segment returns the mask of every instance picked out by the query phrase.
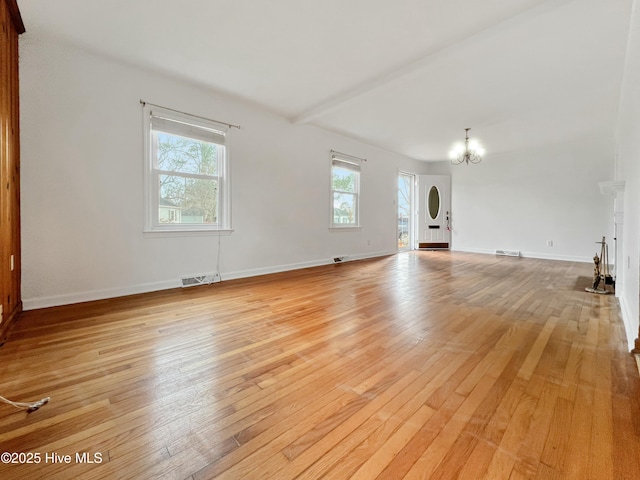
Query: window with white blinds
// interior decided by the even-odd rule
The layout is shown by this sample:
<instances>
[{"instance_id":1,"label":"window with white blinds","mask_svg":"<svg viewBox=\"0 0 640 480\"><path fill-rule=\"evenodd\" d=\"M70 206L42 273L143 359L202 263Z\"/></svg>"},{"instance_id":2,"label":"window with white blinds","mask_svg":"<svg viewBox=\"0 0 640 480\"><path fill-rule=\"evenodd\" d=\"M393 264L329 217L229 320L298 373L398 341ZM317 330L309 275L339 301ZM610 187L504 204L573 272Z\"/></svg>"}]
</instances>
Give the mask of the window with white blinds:
<instances>
[{"instance_id":1,"label":"window with white blinds","mask_svg":"<svg viewBox=\"0 0 640 480\"><path fill-rule=\"evenodd\" d=\"M227 126L198 117L147 104L144 106L145 130L145 155L146 199L145 232L221 231L230 229L230 221Z\"/></svg>"},{"instance_id":2,"label":"window with white blinds","mask_svg":"<svg viewBox=\"0 0 640 480\"><path fill-rule=\"evenodd\" d=\"M359 160L353 157L332 152L331 177L331 210L332 214L331 221L331 228L335 228L356 227L360 226L359 213L360 179L360 173L361 169Z\"/></svg>"}]
</instances>

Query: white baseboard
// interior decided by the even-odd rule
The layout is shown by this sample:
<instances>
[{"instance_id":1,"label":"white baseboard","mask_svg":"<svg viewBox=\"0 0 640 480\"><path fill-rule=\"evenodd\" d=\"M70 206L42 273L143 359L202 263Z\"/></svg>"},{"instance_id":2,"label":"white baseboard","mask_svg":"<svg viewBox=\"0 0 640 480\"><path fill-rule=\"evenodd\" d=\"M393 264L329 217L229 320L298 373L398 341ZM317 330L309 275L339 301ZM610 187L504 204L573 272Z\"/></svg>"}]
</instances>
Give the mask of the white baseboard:
<instances>
[{"instance_id":1,"label":"white baseboard","mask_svg":"<svg viewBox=\"0 0 640 480\"><path fill-rule=\"evenodd\" d=\"M325 260L321 260L281 265L270 267L266 267L254 269L241 270L233 272L221 273L221 281L238 279L271 274L320 266L332 263L332 260L327 259Z\"/></svg>"},{"instance_id":2,"label":"white baseboard","mask_svg":"<svg viewBox=\"0 0 640 480\"><path fill-rule=\"evenodd\" d=\"M495 250L482 249L472 248L462 248L464 249L452 247L451 246L450 250L456 252L469 253L486 254L491 255L495 255Z\"/></svg>"},{"instance_id":3,"label":"white baseboard","mask_svg":"<svg viewBox=\"0 0 640 480\"><path fill-rule=\"evenodd\" d=\"M526 258L544 259L551 260L565 261L587 263L593 263L593 259L588 257L565 255L559 255L534 252L521 252L521 257ZM458 248L451 248L452 251L495 255L495 250L467 248L462 249Z\"/></svg>"},{"instance_id":4,"label":"white baseboard","mask_svg":"<svg viewBox=\"0 0 640 480\"><path fill-rule=\"evenodd\" d=\"M109 289L96 290L67 294L23 299L23 311L60 306L137 294L176 288L180 288L182 284L179 276L174 280L170 280ZM304 262L230 272L220 272L221 281L252 277L319 266L333 264L333 258ZM398 252L392 251L390 252L372 252L364 254L350 254L345 262L392 255Z\"/></svg>"},{"instance_id":5,"label":"white baseboard","mask_svg":"<svg viewBox=\"0 0 640 480\"><path fill-rule=\"evenodd\" d=\"M576 256L568 255L558 255L545 253L527 252L522 252L522 256L526 258L531 258L553 260L565 261L585 263L593 263L593 258L589 257Z\"/></svg>"},{"instance_id":6,"label":"white baseboard","mask_svg":"<svg viewBox=\"0 0 640 480\"><path fill-rule=\"evenodd\" d=\"M283 272L296 270L331 264L334 264L333 258L313 261L296 263L256 269L251 269L233 272L229 272L221 275L222 281L227 280L237 279ZM397 252L384 252L380 251L363 254L349 254L345 255L347 258L344 263L354 261L380 257L394 254Z\"/></svg>"},{"instance_id":7,"label":"white baseboard","mask_svg":"<svg viewBox=\"0 0 640 480\"><path fill-rule=\"evenodd\" d=\"M638 334L638 330L633 327L632 316L627 303L625 299L624 295L619 295L619 300L621 313L627 339L629 351L633 350L635 346L635 340Z\"/></svg>"},{"instance_id":8,"label":"white baseboard","mask_svg":"<svg viewBox=\"0 0 640 480\"><path fill-rule=\"evenodd\" d=\"M88 291L61 295L31 298L23 299L23 310L31 310L98 300L163 290L180 287L181 283L179 277L174 280L142 284L126 287Z\"/></svg>"},{"instance_id":9,"label":"white baseboard","mask_svg":"<svg viewBox=\"0 0 640 480\"><path fill-rule=\"evenodd\" d=\"M351 261L363 260L380 257L394 255L398 253L396 249L392 251L385 251L371 252L364 254L360 254L350 255L348 260Z\"/></svg>"}]
</instances>

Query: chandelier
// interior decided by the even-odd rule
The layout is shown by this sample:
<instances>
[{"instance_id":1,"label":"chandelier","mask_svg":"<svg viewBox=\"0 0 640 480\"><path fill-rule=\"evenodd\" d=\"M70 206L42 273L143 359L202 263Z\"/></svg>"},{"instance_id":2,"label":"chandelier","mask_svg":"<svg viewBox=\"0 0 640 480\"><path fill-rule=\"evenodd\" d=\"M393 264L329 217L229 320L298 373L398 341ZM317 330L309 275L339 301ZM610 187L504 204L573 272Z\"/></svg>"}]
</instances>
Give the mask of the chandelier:
<instances>
[{"instance_id":1,"label":"chandelier","mask_svg":"<svg viewBox=\"0 0 640 480\"><path fill-rule=\"evenodd\" d=\"M449 157L453 165L458 165L462 163L470 164L468 163L476 164L480 163L485 152L484 150L477 141L473 139L469 139L468 132L471 128L465 128L465 139L464 144L460 143L456 144L449 153Z\"/></svg>"}]
</instances>

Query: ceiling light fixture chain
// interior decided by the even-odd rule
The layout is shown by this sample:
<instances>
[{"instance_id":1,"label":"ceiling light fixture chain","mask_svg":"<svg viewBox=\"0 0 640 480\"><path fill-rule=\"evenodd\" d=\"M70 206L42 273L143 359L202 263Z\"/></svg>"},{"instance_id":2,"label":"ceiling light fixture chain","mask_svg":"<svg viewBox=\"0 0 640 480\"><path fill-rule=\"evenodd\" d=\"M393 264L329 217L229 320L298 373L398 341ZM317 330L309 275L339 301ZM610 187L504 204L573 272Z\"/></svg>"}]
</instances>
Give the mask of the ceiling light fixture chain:
<instances>
[{"instance_id":1,"label":"ceiling light fixture chain","mask_svg":"<svg viewBox=\"0 0 640 480\"><path fill-rule=\"evenodd\" d=\"M464 144L460 143L456 144L449 154L452 165L458 165L465 162L468 166L469 163L476 164L480 163L485 152L478 142L474 139L470 139L468 133L471 128L465 128L465 139Z\"/></svg>"}]
</instances>

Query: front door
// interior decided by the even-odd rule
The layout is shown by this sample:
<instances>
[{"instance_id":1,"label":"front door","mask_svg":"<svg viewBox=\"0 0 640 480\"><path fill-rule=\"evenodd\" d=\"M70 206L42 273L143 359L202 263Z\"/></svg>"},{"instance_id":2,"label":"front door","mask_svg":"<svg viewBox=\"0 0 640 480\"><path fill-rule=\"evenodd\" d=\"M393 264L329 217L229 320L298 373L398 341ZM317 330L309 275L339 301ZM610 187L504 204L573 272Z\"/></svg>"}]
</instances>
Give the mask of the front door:
<instances>
[{"instance_id":1,"label":"front door","mask_svg":"<svg viewBox=\"0 0 640 480\"><path fill-rule=\"evenodd\" d=\"M450 177L443 175L421 175L418 179L419 202L417 228L418 232L418 248L431 249L450 249L450 219L451 211L450 188Z\"/></svg>"}]
</instances>

